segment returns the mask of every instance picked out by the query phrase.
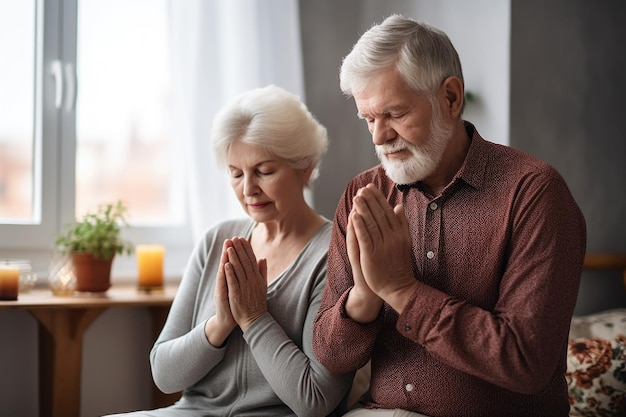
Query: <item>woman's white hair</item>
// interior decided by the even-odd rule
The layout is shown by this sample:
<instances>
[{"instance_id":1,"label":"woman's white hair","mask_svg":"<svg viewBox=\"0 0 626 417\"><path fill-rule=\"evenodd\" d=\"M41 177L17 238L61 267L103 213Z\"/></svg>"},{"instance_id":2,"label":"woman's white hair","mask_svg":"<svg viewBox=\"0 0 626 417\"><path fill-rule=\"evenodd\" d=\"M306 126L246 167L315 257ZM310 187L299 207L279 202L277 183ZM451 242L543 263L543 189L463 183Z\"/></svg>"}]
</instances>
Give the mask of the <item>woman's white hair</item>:
<instances>
[{"instance_id":1,"label":"woman's white hair","mask_svg":"<svg viewBox=\"0 0 626 417\"><path fill-rule=\"evenodd\" d=\"M446 34L430 26L399 15L391 15L380 24L374 26L363 34L343 61L340 72L340 87L344 94L351 96L365 88L371 77L395 65L399 73L411 89L432 99L444 80L450 76L456 76L463 82L462 68L457 52Z\"/></svg>"},{"instance_id":2,"label":"woman's white hair","mask_svg":"<svg viewBox=\"0 0 626 417\"><path fill-rule=\"evenodd\" d=\"M318 122L298 96L274 85L250 90L240 95L224 106L216 115L213 123L211 139L215 160L219 167L226 167L229 147L233 142L237 141L264 149L272 155L285 160L295 169L313 168L308 185L318 176L321 157L328 149L328 138L326 128Z\"/></svg>"}]
</instances>

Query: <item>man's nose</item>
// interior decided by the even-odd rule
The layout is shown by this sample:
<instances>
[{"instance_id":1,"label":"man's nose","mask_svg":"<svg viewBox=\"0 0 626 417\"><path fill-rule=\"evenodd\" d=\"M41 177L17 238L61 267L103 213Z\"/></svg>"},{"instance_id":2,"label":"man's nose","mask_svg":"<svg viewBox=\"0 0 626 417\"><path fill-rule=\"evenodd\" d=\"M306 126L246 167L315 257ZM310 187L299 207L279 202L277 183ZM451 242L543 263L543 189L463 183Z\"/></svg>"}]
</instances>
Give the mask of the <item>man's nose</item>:
<instances>
[{"instance_id":1,"label":"man's nose","mask_svg":"<svg viewBox=\"0 0 626 417\"><path fill-rule=\"evenodd\" d=\"M372 136L373 142L376 145L382 145L391 140L395 139L397 134L394 129L389 126L385 119L380 119L373 122L370 127L370 131Z\"/></svg>"}]
</instances>

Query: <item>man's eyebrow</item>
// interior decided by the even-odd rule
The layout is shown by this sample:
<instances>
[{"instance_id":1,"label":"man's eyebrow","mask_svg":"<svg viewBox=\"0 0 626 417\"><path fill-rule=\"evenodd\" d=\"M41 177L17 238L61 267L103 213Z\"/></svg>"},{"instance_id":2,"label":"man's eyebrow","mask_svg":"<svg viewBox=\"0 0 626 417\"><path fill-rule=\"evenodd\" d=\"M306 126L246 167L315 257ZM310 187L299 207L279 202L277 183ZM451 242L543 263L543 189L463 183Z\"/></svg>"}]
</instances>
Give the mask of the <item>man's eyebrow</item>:
<instances>
[{"instance_id":1,"label":"man's eyebrow","mask_svg":"<svg viewBox=\"0 0 626 417\"><path fill-rule=\"evenodd\" d=\"M393 106L387 107L379 111L373 113L385 116L383 115L389 115L393 113L401 112L405 110L405 106L394 105ZM360 119L364 119L368 117L368 115L364 114L359 111L356 116Z\"/></svg>"}]
</instances>

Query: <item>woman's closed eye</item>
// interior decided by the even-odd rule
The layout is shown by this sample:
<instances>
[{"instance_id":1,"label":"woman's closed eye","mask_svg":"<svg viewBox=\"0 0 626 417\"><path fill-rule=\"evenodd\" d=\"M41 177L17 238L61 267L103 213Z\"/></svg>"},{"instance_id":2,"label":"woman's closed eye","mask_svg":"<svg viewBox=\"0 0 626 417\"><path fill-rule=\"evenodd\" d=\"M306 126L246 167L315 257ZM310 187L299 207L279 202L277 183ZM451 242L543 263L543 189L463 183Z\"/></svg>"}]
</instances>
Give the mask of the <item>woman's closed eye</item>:
<instances>
[{"instance_id":1,"label":"woman's closed eye","mask_svg":"<svg viewBox=\"0 0 626 417\"><path fill-rule=\"evenodd\" d=\"M259 176L268 176L274 174L275 170L262 169L264 170L258 169L254 171L254 175ZM244 172L239 170L231 170L230 173L231 178L236 179L240 178L244 176Z\"/></svg>"},{"instance_id":2,"label":"woman's closed eye","mask_svg":"<svg viewBox=\"0 0 626 417\"><path fill-rule=\"evenodd\" d=\"M236 179L234 178L239 178L243 176L243 172L239 170L235 170L231 169L230 172L230 174L231 178Z\"/></svg>"}]
</instances>

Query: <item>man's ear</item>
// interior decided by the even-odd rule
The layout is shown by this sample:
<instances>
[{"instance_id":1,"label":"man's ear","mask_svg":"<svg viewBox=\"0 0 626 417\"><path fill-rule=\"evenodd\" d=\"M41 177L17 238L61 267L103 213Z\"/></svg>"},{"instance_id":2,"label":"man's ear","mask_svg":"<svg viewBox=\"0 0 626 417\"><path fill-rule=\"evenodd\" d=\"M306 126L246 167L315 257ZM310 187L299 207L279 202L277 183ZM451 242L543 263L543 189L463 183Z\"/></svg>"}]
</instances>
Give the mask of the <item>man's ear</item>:
<instances>
[{"instance_id":1,"label":"man's ear","mask_svg":"<svg viewBox=\"0 0 626 417\"><path fill-rule=\"evenodd\" d=\"M443 81L440 92L443 96L445 107L452 118L459 118L462 111L464 100L464 87L462 82L457 76L450 76Z\"/></svg>"}]
</instances>

